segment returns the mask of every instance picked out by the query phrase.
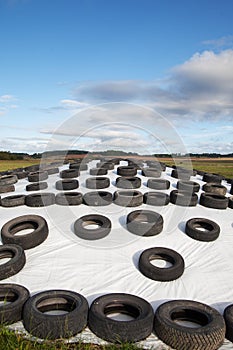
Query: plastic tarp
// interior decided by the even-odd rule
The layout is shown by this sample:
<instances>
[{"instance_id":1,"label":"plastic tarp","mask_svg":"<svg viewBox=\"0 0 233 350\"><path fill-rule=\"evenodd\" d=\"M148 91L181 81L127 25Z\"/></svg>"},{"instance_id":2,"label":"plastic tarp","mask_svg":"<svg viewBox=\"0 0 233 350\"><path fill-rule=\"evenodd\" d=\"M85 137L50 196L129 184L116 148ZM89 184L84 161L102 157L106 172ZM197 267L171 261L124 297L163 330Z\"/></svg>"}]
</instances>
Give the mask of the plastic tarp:
<instances>
[{"instance_id":1,"label":"plastic tarp","mask_svg":"<svg viewBox=\"0 0 233 350\"><path fill-rule=\"evenodd\" d=\"M83 204L76 206L62 206L56 204L48 207L34 208L23 206L8 208L1 207L0 223L1 227L12 218L27 214L35 214L43 216L48 221L49 231L49 236L41 245L25 251L26 257L26 264L20 272L9 278L1 281L1 283L18 283L28 288L31 294L50 289L63 289L75 291L85 296L90 304L98 296L109 293L120 292L133 294L141 297L150 302L155 310L163 302L175 299L188 299L205 303L215 308L222 314L225 307L233 302L233 230L232 209L219 210L204 207L199 204L195 207L182 207L170 203L166 206L152 206L144 204L135 208L123 207L113 204L102 207L91 207ZM185 262L185 271L179 279L169 282L158 282L145 277L138 269L138 260L142 251L151 247L166 247L174 250L181 254ZM163 230L159 235L148 237L139 237L126 230L126 215L136 209L146 209L155 211L161 214L165 220ZM103 239L91 241L83 240L75 235L73 227L75 220L84 215L91 213L105 215L112 221L112 228L110 234ZM184 229L187 220L196 217L208 218L219 224L221 229L219 238L212 242L202 242L194 240L186 235ZM105 343L93 334L88 329L68 341L74 341L81 340L85 342ZM139 343L146 348L164 349L167 347L153 334L144 341ZM27 178L18 181L15 185L15 192L2 194L2 198L11 194L31 194L24 189L28 183ZM84 194L93 190L85 188L85 179L90 176L88 171L81 171L79 179L79 188L75 190ZM55 182L60 179L59 174L49 175L47 189L40 192L49 192L60 193L55 188ZM164 192L168 193L176 187L177 179L171 177L171 168L166 168L161 177L167 179L171 182L170 188ZM115 166L114 170L108 170L108 176L112 184L105 190L113 193L116 189L115 182L117 175ZM146 186L147 179L138 170L138 176L143 181L140 190L143 193L153 190ZM10 327L25 333L22 322L18 322ZM220 349L232 349L232 343L226 340ZM198 175L190 179L203 185L202 177ZM227 187L227 196L229 196L230 185L223 181L223 185ZM88 164L89 169L96 166L96 160ZM63 165L60 170L68 169L68 165ZM121 161L120 165L128 164Z\"/></svg>"}]
</instances>

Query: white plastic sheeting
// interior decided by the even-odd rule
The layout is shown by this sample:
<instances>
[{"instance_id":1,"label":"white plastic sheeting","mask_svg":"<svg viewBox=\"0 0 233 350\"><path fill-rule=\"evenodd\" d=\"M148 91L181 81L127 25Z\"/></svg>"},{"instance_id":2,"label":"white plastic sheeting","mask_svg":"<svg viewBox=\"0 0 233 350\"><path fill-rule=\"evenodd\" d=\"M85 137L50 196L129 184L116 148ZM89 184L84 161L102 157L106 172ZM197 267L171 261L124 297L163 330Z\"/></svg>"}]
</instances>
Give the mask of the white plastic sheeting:
<instances>
[{"instance_id":1,"label":"white plastic sheeting","mask_svg":"<svg viewBox=\"0 0 233 350\"><path fill-rule=\"evenodd\" d=\"M134 208L126 208L113 204L103 207L90 207L83 204L76 206L64 206L56 205L40 208L34 208L23 206L12 208L1 207L0 222L1 226L11 219L24 214L35 214L43 216L48 221L49 231L49 236L40 246L25 251L26 257L26 265L19 273L7 279L1 281L1 283L18 283L28 288L31 294L50 289L65 289L75 291L85 296L90 304L98 296L108 293L121 292L133 294L143 298L150 302L155 310L163 302L174 299L189 299L205 303L215 308L222 314L225 307L233 302L233 224L232 209L220 210L207 208L199 204L195 207L182 207L170 203L166 206L159 207L144 205ZM137 265L140 253L149 247L165 247L173 249L181 254L185 262L185 272L179 279L169 282L157 282L147 278L139 272ZM164 219L164 229L159 235L150 237L139 237L127 231L125 224L127 213L139 209L148 209L160 213ZM73 225L76 219L89 213L105 215L112 221L112 228L110 234L101 240L87 241L75 236L73 229ZM220 225L221 230L219 238L213 242L202 242L194 240L186 235L184 231L186 221L194 217L201 217L213 220ZM153 335L141 343L145 347L158 349L167 347ZM87 329L71 341L81 339L87 342L100 343L102 342ZM88 171L81 171L79 179L79 188L73 191L84 193L93 191L85 187L85 179L90 176ZM55 182L60 179L59 174L49 175L47 190L41 191L59 193L55 188ZM168 168L162 174L162 178L168 179L171 183L170 190L162 191L167 193L176 188L177 179L170 177L172 168ZM111 181L110 187L104 190L111 192L116 191L115 180L117 176L116 165L114 170L109 170L107 175ZM14 194L31 194L24 189L28 183L28 179L22 179L15 184L16 190ZM142 180L142 185L139 190L143 193L152 190L146 186L147 178L140 175L138 170L138 175ZM202 177L198 175L190 179L203 185ZM221 349L232 349L232 343L225 341ZM22 322L10 326L24 332ZM227 197L231 186L224 181L221 183L227 187ZM95 167L96 161L91 161L88 168ZM64 165L60 170L68 169L68 165ZM2 194L2 198L9 195L14 193ZM127 164L122 161L120 165Z\"/></svg>"}]
</instances>

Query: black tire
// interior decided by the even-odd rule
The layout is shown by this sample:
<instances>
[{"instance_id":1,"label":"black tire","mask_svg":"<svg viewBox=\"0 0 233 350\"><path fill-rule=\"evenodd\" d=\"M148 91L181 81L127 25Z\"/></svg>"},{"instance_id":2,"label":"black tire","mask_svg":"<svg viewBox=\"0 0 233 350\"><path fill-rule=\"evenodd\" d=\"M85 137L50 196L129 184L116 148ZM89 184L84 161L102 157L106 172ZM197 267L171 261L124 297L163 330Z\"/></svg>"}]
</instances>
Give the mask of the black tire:
<instances>
[{"instance_id":1,"label":"black tire","mask_svg":"<svg viewBox=\"0 0 233 350\"><path fill-rule=\"evenodd\" d=\"M200 197L200 204L206 207L217 209L226 209L228 205L228 198L224 196L214 194L210 193L202 193Z\"/></svg>"},{"instance_id":2,"label":"black tire","mask_svg":"<svg viewBox=\"0 0 233 350\"><path fill-rule=\"evenodd\" d=\"M37 182L39 183L34 183L27 185L26 186L26 191L36 191L43 190L48 188L48 186L47 182Z\"/></svg>"},{"instance_id":3,"label":"black tire","mask_svg":"<svg viewBox=\"0 0 233 350\"><path fill-rule=\"evenodd\" d=\"M88 325L91 331L100 338L113 343L137 342L146 338L151 334L153 327L153 310L150 304L146 300L130 294L117 293L106 294L95 299L91 305L89 313L89 323ZM128 321L120 321L112 319L107 315L114 313L119 313L126 314L131 316L135 319Z\"/></svg>"},{"instance_id":4,"label":"black tire","mask_svg":"<svg viewBox=\"0 0 233 350\"><path fill-rule=\"evenodd\" d=\"M16 244L20 246L24 249L30 249L35 247L39 245L47 239L48 235L48 226L46 221L43 217L36 215L22 215L11 220L4 224L1 230L1 235L3 244ZM21 235L15 235L25 229L33 229L32 233Z\"/></svg>"},{"instance_id":5,"label":"black tire","mask_svg":"<svg viewBox=\"0 0 233 350\"><path fill-rule=\"evenodd\" d=\"M142 169L142 175L146 177L152 177L159 178L161 175L161 171L159 169L155 168L144 168L146 169Z\"/></svg>"},{"instance_id":6,"label":"black tire","mask_svg":"<svg viewBox=\"0 0 233 350\"><path fill-rule=\"evenodd\" d=\"M47 171L39 171L37 172L29 173L28 176L28 181L31 182L40 182L48 179L48 175Z\"/></svg>"},{"instance_id":7,"label":"black tire","mask_svg":"<svg viewBox=\"0 0 233 350\"><path fill-rule=\"evenodd\" d=\"M110 233L111 229L111 221L106 217L102 215L93 214L89 214L81 217L75 221L74 226L74 233L79 237L83 239L90 240L94 240L101 239L105 237ZM94 224L100 226L94 229L89 229L85 228L86 226Z\"/></svg>"},{"instance_id":8,"label":"black tire","mask_svg":"<svg viewBox=\"0 0 233 350\"><path fill-rule=\"evenodd\" d=\"M55 167L53 168L49 168L45 170L47 171L48 175L51 175L59 173L59 168Z\"/></svg>"},{"instance_id":9,"label":"black tire","mask_svg":"<svg viewBox=\"0 0 233 350\"><path fill-rule=\"evenodd\" d=\"M40 170L40 166L41 165L38 164L34 165L28 166L24 168L26 170L24 171L32 172L36 172Z\"/></svg>"},{"instance_id":10,"label":"black tire","mask_svg":"<svg viewBox=\"0 0 233 350\"><path fill-rule=\"evenodd\" d=\"M64 193L60 193L56 194L55 203L59 205L78 205L82 204L82 194L79 192L66 192Z\"/></svg>"},{"instance_id":11,"label":"black tire","mask_svg":"<svg viewBox=\"0 0 233 350\"><path fill-rule=\"evenodd\" d=\"M7 186L12 185L16 183L17 183L18 179L16 175L6 175L1 177L0 178L0 186Z\"/></svg>"},{"instance_id":12,"label":"black tire","mask_svg":"<svg viewBox=\"0 0 233 350\"><path fill-rule=\"evenodd\" d=\"M153 191L155 192L148 192L144 193L143 198L144 203L148 205L158 206L162 206L166 205L170 202L170 198L168 194L160 192L159 192Z\"/></svg>"},{"instance_id":13,"label":"black tire","mask_svg":"<svg viewBox=\"0 0 233 350\"><path fill-rule=\"evenodd\" d=\"M233 182L231 185L230 194L232 194L233 196Z\"/></svg>"},{"instance_id":14,"label":"black tire","mask_svg":"<svg viewBox=\"0 0 233 350\"><path fill-rule=\"evenodd\" d=\"M80 169L81 161L80 159L80 162L70 163L69 165L69 169L75 169L79 170Z\"/></svg>"},{"instance_id":15,"label":"black tire","mask_svg":"<svg viewBox=\"0 0 233 350\"><path fill-rule=\"evenodd\" d=\"M0 259L7 258L11 258L10 260L5 263L1 264L0 265L0 280L2 280L10 277L16 274L24 267L26 260L25 254L23 249L21 246L14 244L5 244L0 246Z\"/></svg>"},{"instance_id":16,"label":"black tire","mask_svg":"<svg viewBox=\"0 0 233 350\"><path fill-rule=\"evenodd\" d=\"M89 172L91 174L89 175L100 176L107 175L108 171L108 169L106 168L91 168Z\"/></svg>"},{"instance_id":17,"label":"black tire","mask_svg":"<svg viewBox=\"0 0 233 350\"><path fill-rule=\"evenodd\" d=\"M112 195L110 192L102 191L91 191L93 192L89 192L83 195L83 203L89 206L103 206L110 205L112 202Z\"/></svg>"},{"instance_id":18,"label":"black tire","mask_svg":"<svg viewBox=\"0 0 233 350\"><path fill-rule=\"evenodd\" d=\"M139 205L143 204L143 195L140 191L134 190L126 190L124 191L115 191L113 195L113 203L119 205L119 206L132 207L141 206Z\"/></svg>"},{"instance_id":19,"label":"black tire","mask_svg":"<svg viewBox=\"0 0 233 350\"><path fill-rule=\"evenodd\" d=\"M159 234L163 229L163 217L159 214L153 211L147 210L137 210L132 212L127 215L126 223L128 231L137 235L142 236L148 237L149 236L153 236Z\"/></svg>"},{"instance_id":20,"label":"black tire","mask_svg":"<svg viewBox=\"0 0 233 350\"><path fill-rule=\"evenodd\" d=\"M164 190L169 189L170 185L170 182L168 180L164 179L148 179L147 183L147 187L158 190Z\"/></svg>"},{"instance_id":21,"label":"black tire","mask_svg":"<svg viewBox=\"0 0 233 350\"><path fill-rule=\"evenodd\" d=\"M223 315L225 320L226 328L226 333L225 337L232 342L233 342L233 304L229 304L225 309Z\"/></svg>"},{"instance_id":22,"label":"black tire","mask_svg":"<svg viewBox=\"0 0 233 350\"><path fill-rule=\"evenodd\" d=\"M8 185L4 186L0 186L0 193L4 193L13 192L15 191L15 186L13 185Z\"/></svg>"},{"instance_id":23,"label":"black tire","mask_svg":"<svg viewBox=\"0 0 233 350\"><path fill-rule=\"evenodd\" d=\"M7 196L1 199L1 205L4 207L13 207L20 206L25 204L25 195L13 195L11 196Z\"/></svg>"},{"instance_id":24,"label":"black tire","mask_svg":"<svg viewBox=\"0 0 233 350\"><path fill-rule=\"evenodd\" d=\"M19 179L23 179L27 177L28 176L28 172L22 171L18 171L14 172L14 175L16 175L18 179L19 181Z\"/></svg>"},{"instance_id":25,"label":"black tire","mask_svg":"<svg viewBox=\"0 0 233 350\"><path fill-rule=\"evenodd\" d=\"M88 170L88 165L84 163L81 163L79 169L79 171L83 171Z\"/></svg>"},{"instance_id":26,"label":"black tire","mask_svg":"<svg viewBox=\"0 0 233 350\"><path fill-rule=\"evenodd\" d=\"M21 320L22 318L22 314L23 306L30 296L28 289L23 286L16 284L8 283L0 284L0 301L2 302L0 306L0 324L7 325L12 324Z\"/></svg>"},{"instance_id":27,"label":"black tire","mask_svg":"<svg viewBox=\"0 0 233 350\"><path fill-rule=\"evenodd\" d=\"M25 199L25 204L30 207L40 207L49 206L55 204L55 194L53 193L49 193L39 193L27 195Z\"/></svg>"},{"instance_id":28,"label":"black tire","mask_svg":"<svg viewBox=\"0 0 233 350\"><path fill-rule=\"evenodd\" d=\"M171 175L171 177L184 180L190 180L191 173L187 171L187 172L183 170L181 171L182 170L173 169Z\"/></svg>"},{"instance_id":29,"label":"black tire","mask_svg":"<svg viewBox=\"0 0 233 350\"><path fill-rule=\"evenodd\" d=\"M78 180L74 179L62 179L64 180L60 180L56 181L55 186L57 190L70 190L77 189L79 187L79 183Z\"/></svg>"},{"instance_id":30,"label":"black tire","mask_svg":"<svg viewBox=\"0 0 233 350\"><path fill-rule=\"evenodd\" d=\"M207 183L202 186L202 190L206 192L220 195L225 196L226 192L227 192L227 188L225 186L215 183Z\"/></svg>"},{"instance_id":31,"label":"black tire","mask_svg":"<svg viewBox=\"0 0 233 350\"><path fill-rule=\"evenodd\" d=\"M216 240L219 236L220 232L220 228L218 224L211 220L204 218L191 218L193 219L189 219L186 223L185 231L187 235L196 240L201 241L208 242Z\"/></svg>"},{"instance_id":32,"label":"black tire","mask_svg":"<svg viewBox=\"0 0 233 350\"><path fill-rule=\"evenodd\" d=\"M86 187L90 189L101 189L106 188L110 186L110 179L106 177L94 177L90 178L87 178L86 181Z\"/></svg>"},{"instance_id":33,"label":"black tire","mask_svg":"<svg viewBox=\"0 0 233 350\"><path fill-rule=\"evenodd\" d=\"M60 172L60 177L63 178L72 178L79 177L80 175L80 173L78 169L67 169Z\"/></svg>"},{"instance_id":34,"label":"black tire","mask_svg":"<svg viewBox=\"0 0 233 350\"><path fill-rule=\"evenodd\" d=\"M202 180L202 181L206 182L215 183L221 184L222 178L223 177L214 174L208 173L204 173Z\"/></svg>"},{"instance_id":35,"label":"black tire","mask_svg":"<svg viewBox=\"0 0 233 350\"><path fill-rule=\"evenodd\" d=\"M140 188L141 186L141 179L138 177L120 177L116 178L116 187L120 188L129 189L133 189Z\"/></svg>"},{"instance_id":36,"label":"black tire","mask_svg":"<svg viewBox=\"0 0 233 350\"><path fill-rule=\"evenodd\" d=\"M102 169L113 170L115 165L114 163L108 162L100 162L96 164L96 167L101 169L102 167Z\"/></svg>"},{"instance_id":37,"label":"black tire","mask_svg":"<svg viewBox=\"0 0 233 350\"><path fill-rule=\"evenodd\" d=\"M228 207L232 209L233 209L233 197L229 197L228 199L229 203L228 201Z\"/></svg>"},{"instance_id":38,"label":"black tire","mask_svg":"<svg viewBox=\"0 0 233 350\"><path fill-rule=\"evenodd\" d=\"M170 192L170 202L177 205L182 206L196 206L198 201L198 197L196 193L191 193L186 191L174 190Z\"/></svg>"},{"instance_id":39,"label":"black tire","mask_svg":"<svg viewBox=\"0 0 233 350\"><path fill-rule=\"evenodd\" d=\"M180 254L173 250L166 248L158 247L154 247L156 248L151 248L144 250L140 256L138 266L141 273L147 277L153 280L160 281L172 281L179 278L183 273L185 264L183 258ZM155 260L164 260L172 264L172 266L167 268L161 268L153 265L150 261Z\"/></svg>"},{"instance_id":40,"label":"black tire","mask_svg":"<svg viewBox=\"0 0 233 350\"><path fill-rule=\"evenodd\" d=\"M193 192L199 192L200 188L200 186L197 182L191 181L183 181L181 180L177 182L177 189L184 191Z\"/></svg>"},{"instance_id":41,"label":"black tire","mask_svg":"<svg viewBox=\"0 0 233 350\"><path fill-rule=\"evenodd\" d=\"M87 326L88 308L88 304L86 299L81 295L73 291L61 290L51 290L38 293L29 298L25 304L23 310L23 325L28 332L34 336L43 339L48 339L53 340L63 338L70 338L83 330ZM46 312L53 310L63 310L68 312L66 313L57 315L53 314L46 314Z\"/></svg>"},{"instance_id":42,"label":"black tire","mask_svg":"<svg viewBox=\"0 0 233 350\"><path fill-rule=\"evenodd\" d=\"M121 176L132 177L136 175L137 173L137 169L133 166L118 166L117 170L117 174Z\"/></svg>"},{"instance_id":43,"label":"black tire","mask_svg":"<svg viewBox=\"0 0 233 350\"><path fill-rule=\"evenodd\" d=\"M164 343L177 350L200 350L198 349L213 350L218 349L224 341L225 333L225 325L224 320L218 311L205 304L194 301L184 300L172 300L174 301L169 301L159 306L155 313L154 328L156 334ZM177 320L190 321L200 324L199 328L194 328L181 325L177 323Z\"/></svg>"}]
</instances>

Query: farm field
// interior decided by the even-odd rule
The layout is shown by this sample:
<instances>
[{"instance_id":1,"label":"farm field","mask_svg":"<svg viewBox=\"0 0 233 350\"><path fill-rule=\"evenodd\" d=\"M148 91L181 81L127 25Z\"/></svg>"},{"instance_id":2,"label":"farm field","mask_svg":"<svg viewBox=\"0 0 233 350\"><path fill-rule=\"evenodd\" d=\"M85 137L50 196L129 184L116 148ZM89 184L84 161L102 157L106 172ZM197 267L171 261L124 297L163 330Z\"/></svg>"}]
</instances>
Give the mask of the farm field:
<instances>
[{"instance_id":1,"label":"farm field","mask_svg":"<svg viewBox=\"0 0 233 350\"><path fill-rule=\"evenodd\" d=\"M193 158L195 159L191 159L192 163L192 167L197 170L199 170L211 173L216 173L224 176L229 178L233 178L233 159L231 158L202 158L204 159L197 158ZM184 167L188 167L187 164L187 160L183 159L184 158L177 159L176 158L175 163L173 159L163 158L158 159L162 161L165 163L169 166L176 164Z\"/></svg>"},{"instance_id":2,"label":"farm field","mask_svg":"<svg viewBox=\"0 0 233 350\"><path fill-rule=\"evenodd\" d=\"M0 171L4 171L13 170L13 169L26 167L32 165L38 164L41 161L39 160L32 159L29 159L25 160L0 160Z\"/></svg>"},{"instance_id":3,"label":"farm field","mask_svg":"<svg viewBox=\"0 0 233 350\"><path fill-rule=\"evenodd\" d=\"M228 178L233 178L233 158L192 158L192 167L197 170L201 170L206 172L215 173L222 175ZM40 163L40 160L34 160L28 159L26 160L0 160L0 171L4 171L11 170L18 168L22 168L28 166ZM175 165L179 165L185 167L189 167L189 161L184 158L175 158L177 159L169 158L161 158L157 159L156 157L148 157L148 159L153 160L159 160L165 163L169 166ZM83 156L79 156L77 157L69 157L69 159L74 161L79 158L83 158ZM146 157L129 157L134 158L140 160Z\"/></svg>"}]
</instances>

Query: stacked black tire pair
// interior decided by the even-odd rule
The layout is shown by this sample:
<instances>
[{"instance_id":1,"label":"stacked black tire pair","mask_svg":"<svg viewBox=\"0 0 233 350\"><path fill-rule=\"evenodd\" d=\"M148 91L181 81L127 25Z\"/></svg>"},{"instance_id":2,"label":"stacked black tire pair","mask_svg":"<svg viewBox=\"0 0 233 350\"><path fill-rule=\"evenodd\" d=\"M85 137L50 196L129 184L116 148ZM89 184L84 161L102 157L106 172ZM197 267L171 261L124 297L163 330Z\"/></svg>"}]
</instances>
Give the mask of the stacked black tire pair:
<instances>
[{"instance_id":1,"label":"stacked black tire pair","mask_svg":"<svg viewBox=\"0 0 233 350\"><path fill-rule=\"evenodd\" d=\"M15 187L14 184L17 183L18 179L16 175L5 175L0 177L0 193L14 192L15 191Z\"/></svg>"},{"instance_id":2,"label":"stacked black tire pair","mask_svg":"<svg viewBox=\"0 0 233 350\"><path fill-rule=\"evenodd\" d=\"M7 278L18 273L24 266L26 262L26 258L24 250L33 248L44 242L48 235L48 228L46 220L42 217L37 215L23 215L9 221L2 227L1 232L1 237L3 244L0 248L0 259L5 258L10 258L10 260L0 265L0 280ZM34 229L30 234L18 235L15 234L25 229Z\"/></svg>"}]
</instances>

